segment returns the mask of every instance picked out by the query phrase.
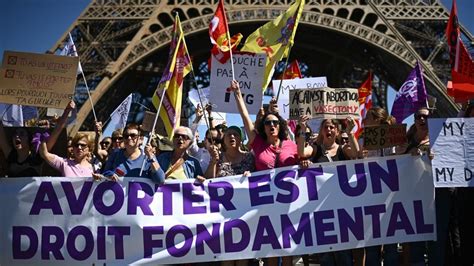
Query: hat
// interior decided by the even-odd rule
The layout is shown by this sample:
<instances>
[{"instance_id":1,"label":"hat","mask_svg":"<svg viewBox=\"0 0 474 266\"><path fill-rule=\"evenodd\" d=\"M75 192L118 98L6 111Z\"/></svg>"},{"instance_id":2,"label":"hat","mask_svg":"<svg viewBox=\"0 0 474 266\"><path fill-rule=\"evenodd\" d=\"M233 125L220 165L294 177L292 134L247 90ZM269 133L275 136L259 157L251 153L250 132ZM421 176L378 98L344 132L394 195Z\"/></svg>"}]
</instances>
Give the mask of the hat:
<instances>
[{"instance_id":1,"label":"hat","mask_svg":"<svg viewBox=\"0 0 474 266\"><path fill-rule=\"evenodd\" d=\"M238 133L239 136L242 140L243 138L243 133L240 127L235 126L231 126L229 127L225 130L225 134L226 133L231 130L232 130Z\"/></svg>"}]
</instances>

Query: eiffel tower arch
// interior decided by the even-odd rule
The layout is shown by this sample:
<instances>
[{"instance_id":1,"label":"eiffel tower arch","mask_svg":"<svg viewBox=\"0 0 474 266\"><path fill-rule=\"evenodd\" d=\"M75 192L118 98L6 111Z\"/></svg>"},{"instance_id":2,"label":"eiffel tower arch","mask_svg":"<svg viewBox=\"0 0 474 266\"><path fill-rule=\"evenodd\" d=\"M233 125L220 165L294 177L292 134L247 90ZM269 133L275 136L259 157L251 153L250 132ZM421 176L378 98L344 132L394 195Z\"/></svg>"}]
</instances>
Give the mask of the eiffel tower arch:
<instances>
[{"instance_id":1,"label":"eiffel tower arch","mask_svg":"<svg viewBox=\"0 0 474 266\"><path fill-rule=\"evenodd\" d=\"M378 78L375 87L378 103L385 107L388 87L399 88L418 59L422 63L428 93L437 99L436 116L454 116L458 106L447 96L445 85L450 77L449 59L444 34L449 13L437 0L307 0L290 57L306 64L307 76L327 76L329 85L333 87L358 87L370 69ZM180 16L186 39L196 73L201 70L209 58L210 43L208 35L208 26L218 0L93 0L51 50L59 50L70 31L74 38L99 120L104 121L117 105L130 93L136 92L144 105L151 106L150 98L160 78L168 57L169 42L172 34L173 18L176 11ZM246 37L262 24L277 17L293 3L289 0L225 0L231 34L240 32ZM90 103L81 89L77 89L76 96L80 109L76 123L71 130L72 135L81 128L91 130L93 123ZM467 47L472 52L474 38L465 28L461 27ZM191 86L191 82L186 82L185 93Z\"/></svg>"}]
</instances>

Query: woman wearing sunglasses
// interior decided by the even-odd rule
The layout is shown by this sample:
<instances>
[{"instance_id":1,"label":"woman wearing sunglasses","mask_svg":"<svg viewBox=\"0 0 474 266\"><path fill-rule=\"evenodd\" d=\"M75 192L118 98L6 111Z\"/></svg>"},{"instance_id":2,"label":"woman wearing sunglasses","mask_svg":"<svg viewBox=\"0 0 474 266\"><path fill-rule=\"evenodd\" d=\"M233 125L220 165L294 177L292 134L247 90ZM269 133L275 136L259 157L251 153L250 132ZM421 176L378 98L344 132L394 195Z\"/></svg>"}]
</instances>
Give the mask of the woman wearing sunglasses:
<instances>
[{"instance_id":1,"label":"woman wearing sunglasses","mask_svg":"<svg viewBox=\"0 0 474 266\"><path fill-rule=\"evenodd\" d=\"M365 253L365 265L379 265L382 260L384 265L399 265L399 256L396 243L394 244L387 244L382 246L380 245L367 247L364 249ZM392 125L396 122L394 117L390 116L386 110L380 107L372 107L367 112L363 122L365 126L369 126ZM359 141L362 153L358 156L364 158L369 158L386 156L395 155L397 147L391 147L375 150L366 150L363 146L362 137Z\"/></svg>"},{"instance_id":2,"label":"woman wearing sunglasses","mask_svg":"<svg viewBox=\"0 0 474 266\"><path fill-rule=\"evenodd\" d=\"M64 158L60 157L55 154L50 153L47 148L46 143L42 142L40 149L40 153L43 159L51 166L60 172L61 176L68 177L87 177L92 176L94 171L93 166L89 161L91 153L93 149L93 145L92 140L89 139L89 135L84 133L79 133L72 139L73 155L73 159Z\"/></svg>"},{"instance_id":3,"label":"woman wearing sunglasses","mask_svg":"<svg viewBox=\"0 0 474 266\"><path fill-rule=\"evenodd\" d=\"M436 225L437 241L431 241L427 242L428 250L428 257L429 265L444 265L446 255L446 251L452 248L448 236L450 224L455 224L454 221L450 221L454 205L453 201L455 194L451 188L435 188L435 195ZM414 123L407 132L408 146L405 153L415 155L428 155L431 159L433 155L431 152L428 125L428 119L430 115L430 110L425 107L421 107L414 115ZM426 242L411 242L409 245L409 256L410 264L415 265L424 265L425 260ZM457 241L455 233L450 240Z\"/></svg>"},{"instance_id":4,"label":"woman wearing sunglasses","mask_svg":"<svg viewBox=\"0 0 474 266\"><path fill-rule=\"evenodd\" d=\"M249 115L240 90L239 83L233 79L229 90L234 93L238 109L242 118L248 138L248 146L252 149L255 156L255 169L258 171L299 164L298 163L297 147L295 143L288 139L288 128L285 120L276 113L266 113L262 118L260 123L255 127ZM292 265L292 256L282 257L282 266ZM278 265L278 258L268 258L268 265Z\"/></svg>"},{"instance_id":5,"label":"woman wearing sunglasses","mask_svg":"<svg viewBox=\"0 0 474 266\"><path fill-rule=\"evenodd\" d=\"M178 179L182 180L187 179L197 179L201 181L205 180L199 161L194 157L190 156L187 151L194 140L193 134L190 128L181 126L174 130L173 139L173 146L174 150L170 152L159 153L158 160L159 164L163 167L163 171L165 171L165 179Z\"/></svg>"}]
</instances>

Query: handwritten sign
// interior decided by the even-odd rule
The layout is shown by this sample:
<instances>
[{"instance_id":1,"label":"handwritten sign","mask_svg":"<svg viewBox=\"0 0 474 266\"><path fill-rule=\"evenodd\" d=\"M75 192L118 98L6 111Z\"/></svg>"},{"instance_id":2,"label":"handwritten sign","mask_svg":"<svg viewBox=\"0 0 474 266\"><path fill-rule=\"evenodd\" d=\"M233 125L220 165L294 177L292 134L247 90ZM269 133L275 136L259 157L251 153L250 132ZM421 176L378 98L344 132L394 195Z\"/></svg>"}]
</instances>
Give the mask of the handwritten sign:
<instances>
[{"instance_id":1,"label":"handwritten sign","mask_svg":"<svg viewBox=\"0 0 474 266\"><path fill-rule=\"evenodd\" d=\"M439 118L428 120L431 149L434 155L432 162L432 170L435 187L474 187L474 118Z\"/></svg>"},{"instance_id":2,"label":"handwritten sign","mask_svg":"<svg viewBox=\"0 0 474 266\"><path fill-rule=\"evenodd\" d=\"M364 127L364 149L370 150L374 150L402 145L407 144L406 128L406 124L397 124L395 125L390 125L368 126Z\"/></svg>"},{"instance_id":3,"label":"handwritten sign","mask_svg":"<svg viewBox=\"0 0 474 266\"><path fill-rule=\"evenodd\" d=\"M262 87L266 61L266 54L239 54L237 53L233 55L233 61L235 74L235 78L239 83L243 99L247 107L249 114L257 114L262 105L263 94ZM229 59L224 65L212 57L212 61L210 79L210 85L211 91L210 96L210 100L215 107L215 111L230 113L239 113L233 93L226 90L229 87L232 80L232 71Z\"/></svg>"},{"instance_id":4,"label":"handwritten sign","mask_svg":"<svg viewBox=\"0 0 474 266\"><path fill-rule=\"evenodd\" d=\"M313 118L328 118L343 119L348 117L346 116L358 117L358 110L359 106L358 99L358 90L351 88L332 88L324 87L326 88L306 89L302 89L290 90L290 119L297 119L302 115L309 115Z\"/></svg>"},{"instance_id":5,"label":"handwritten sign","mask_svg":"<svg viewBox=\"0 0 474 266\"><path fill-rule=\"evenodd\" d=\"M284 80L273 80L272 83L274 93L276 94L280 86L281 81L281 88L279 96L278 101L279 114L285 119L289 119L290 115L290 106L289 102L290 94L290 90L299 89L306 89L327 87L327 81L326 77L317 77L313 78L292 79Z\"/></svg>"},{"instance_id":6,"label":"handwritten sign","mask_svg":"<svg viewBox=\"0 0 474 266\"><path fill-rule=\"evenodd\" d=\"M32 106L44 107L65 108L70 100L73 96L76 82L78 59L77 57L59 56L47 54L40 54L17 52L5 51L3 58L4 58L2 68L0 72L0 101L4 103Z\"/></svg>"},{"instance_id":7,"label":"handwritten sign","mask_svg":"<svg viewBox=\"0 0 474 266\"><path fill-rule=\"evenodd\" d=\"M142 130L147 132L151 132L152 130L153 124L155 119L156 113L148 111L145 111L144 116L142 123Z\"/></svg>"}]
</instances>

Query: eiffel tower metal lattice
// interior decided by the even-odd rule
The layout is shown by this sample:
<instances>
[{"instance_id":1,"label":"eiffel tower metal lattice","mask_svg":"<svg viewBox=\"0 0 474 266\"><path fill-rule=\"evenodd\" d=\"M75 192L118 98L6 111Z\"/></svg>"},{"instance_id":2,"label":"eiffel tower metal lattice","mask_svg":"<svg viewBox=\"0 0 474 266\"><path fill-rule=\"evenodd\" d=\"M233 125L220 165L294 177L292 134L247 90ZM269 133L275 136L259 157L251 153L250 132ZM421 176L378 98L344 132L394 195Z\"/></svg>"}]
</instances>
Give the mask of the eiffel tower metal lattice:
<instances>
[{"instance_id":1,"label":"eiffel tower metal lattice","mask_svg":"<svg viewBox=\"0 0 474 266\"><path fill-rule=\"evenodd\" d=\"M308 67L306 76L327 76L329 85L333 87L345 86L358 87L370 69L379 79L374 85L379 105L385 106L388 87L399 88L418 59L425 70L425 80L429 94L437 98L436 116L455 115L457 107L447 95L445 85L450 77L449 59L444 33L450 12L436 0L307 0L290 57L305 63ZM135 113L147 106L151 106L150 98L155 89L167 60L169 43L171 38L174 13L179 13L195 69L204 74L211 47L208 36L208 25L218 0L93 0L52 49L52 53L61 48L69 31L74 38L92 95L92 99L100 121L104 121L117 105L131 92L136 92L142 105L136 108ZM275 18L287 9L293 1L287 0L225 0L231 34L241 32L245 37L265 22ZM80 107L76 124L72 128L72 135L81 128L91 130L93 122L90 105L79 81L76 98ZM473 51L474 38L465 28L461 27L468 50ZM205 84L207 77L201 77ZM185 109L183 116L189 116ZM189 81L185 89L190 87Z\"/></svg>"}]
</instances>

